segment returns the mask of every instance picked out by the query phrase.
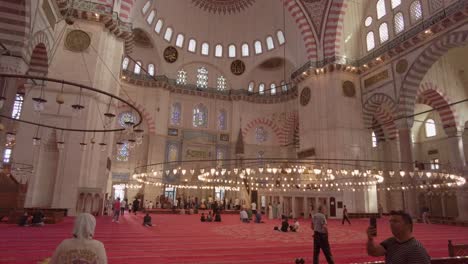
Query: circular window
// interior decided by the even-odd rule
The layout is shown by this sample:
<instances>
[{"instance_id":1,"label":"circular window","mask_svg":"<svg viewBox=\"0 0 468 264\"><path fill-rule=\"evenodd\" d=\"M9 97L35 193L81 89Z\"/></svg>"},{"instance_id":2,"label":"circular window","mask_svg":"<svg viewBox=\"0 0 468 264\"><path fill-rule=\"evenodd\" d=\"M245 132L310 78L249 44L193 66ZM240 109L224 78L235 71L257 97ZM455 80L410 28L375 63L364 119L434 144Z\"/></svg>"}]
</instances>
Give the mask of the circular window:
<instances>
[{"instance_id":1,"label":"circular window","mask_svg":"<svg viewBox=\"0 0 468 264\"><path fill-rule=\"evenodd\" d=\"M125 127L134 126L132 125L136 124L136 119L135 115L131 112L130 112L126 111L128 112L123 112L119 114L118 121L120 125L120 126Z\"/></svg>"},{"instance_id":2,"label":"circular window","mask_svg":"<svg viewBox=\"0 0 468 264\"><path fill-rule=\"evenodd\" d=\"M370 16L366 18L365 22L365 26L368 27L372 24L373 21L372 16L371 18Z\"/></svg>"}]
</instances>

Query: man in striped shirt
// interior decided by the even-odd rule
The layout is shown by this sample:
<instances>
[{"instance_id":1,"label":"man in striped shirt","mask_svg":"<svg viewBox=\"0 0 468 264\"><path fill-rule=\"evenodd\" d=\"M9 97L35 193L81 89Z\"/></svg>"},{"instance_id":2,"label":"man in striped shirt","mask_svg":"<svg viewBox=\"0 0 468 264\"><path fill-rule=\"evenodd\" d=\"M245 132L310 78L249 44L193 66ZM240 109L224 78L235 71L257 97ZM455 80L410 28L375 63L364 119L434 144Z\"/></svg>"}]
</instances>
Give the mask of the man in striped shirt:
<instances>
[{"instance_id":1,"label":"man in striped shirt","mask_svg":"<svg viewBox=\"0 0 468 264\"><path fill-rule=\"evenodd\" d=\"M374 241L374 237L376 233L376 229L373 227L369 227L367 231L368 238L367 247L368 255L377 257L380 256L385 256L385 263L392 264L431 264L430 257L421 243L414 238L412 232L413 228L413 224L411 216L403 211L390 211L390 225L393 237L389 238L377 245Z\"/></svg>"}]
</instances>

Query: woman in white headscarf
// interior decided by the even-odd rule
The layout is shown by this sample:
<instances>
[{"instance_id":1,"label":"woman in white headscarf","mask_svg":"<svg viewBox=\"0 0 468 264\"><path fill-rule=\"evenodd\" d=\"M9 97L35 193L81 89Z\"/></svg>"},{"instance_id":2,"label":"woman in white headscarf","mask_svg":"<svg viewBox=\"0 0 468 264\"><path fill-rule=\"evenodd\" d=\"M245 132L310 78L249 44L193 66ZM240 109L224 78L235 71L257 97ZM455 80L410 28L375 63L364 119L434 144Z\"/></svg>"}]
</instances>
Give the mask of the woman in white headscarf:
<instances>
[{"instance_id":1,"label":"woman in white headscarf","mask_svg":"<svg viewBox=\"0 0 468 264\"><path fill-rule=\"evenodd\" d=\"M63 240L55 251L50 263L51 264L70 264L75 263L88 264L107 264L107 258L104 246L102 242L93 239L96 223L95 217L88 213L82 213L77 216L73 231L73 238Z\"/></svg>"}]
</instances>

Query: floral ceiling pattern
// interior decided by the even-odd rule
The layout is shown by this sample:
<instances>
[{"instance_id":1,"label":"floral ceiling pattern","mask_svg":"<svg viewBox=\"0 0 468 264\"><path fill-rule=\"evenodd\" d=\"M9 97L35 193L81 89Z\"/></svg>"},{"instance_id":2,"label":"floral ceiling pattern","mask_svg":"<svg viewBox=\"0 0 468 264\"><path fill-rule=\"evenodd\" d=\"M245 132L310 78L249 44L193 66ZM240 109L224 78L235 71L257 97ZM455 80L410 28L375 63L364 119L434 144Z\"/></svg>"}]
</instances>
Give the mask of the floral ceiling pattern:
<instances>
[{"instance_id":1,"label":"floral ceiling pattern","mask_svg":"<svg viewBox=\"0 0 468 264\"><path fill-rule=\"evenodd\" d=\"M211 13L220 14L232 14L239 13L243 11L251 6L255 3L255 0L192 0L192 3L196 6L202 9Z\"/></svg>"}]
</instances>

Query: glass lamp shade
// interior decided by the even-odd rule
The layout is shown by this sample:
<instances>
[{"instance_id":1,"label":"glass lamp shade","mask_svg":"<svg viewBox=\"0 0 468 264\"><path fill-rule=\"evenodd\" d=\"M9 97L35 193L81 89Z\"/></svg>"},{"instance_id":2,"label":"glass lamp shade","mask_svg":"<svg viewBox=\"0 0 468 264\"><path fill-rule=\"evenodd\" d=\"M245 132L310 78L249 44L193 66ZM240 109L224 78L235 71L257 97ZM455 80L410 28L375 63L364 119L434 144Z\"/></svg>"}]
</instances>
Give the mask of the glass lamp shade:
<instances>
[{"instance_id":1,"label":"glass lamp shade","mask_svg":"<svg viewBox=\"0 0 468 264\"><path fill-rule=\"evenodd\" d=\"M2 96L0 98L0 111L2 109L6 100L6 98Z\"/></svg>"},{"instance_id":2,"label":"glass lamp shade","mask_svg":"<svg viewBox=\"0 0 468 264\"><path fill-rule=\"evenodd\" d=\"M87 143L81 142L80 145L80 150L82 151L86 151L87 149Z\"/></svg>"},{"instance_id":3,"label":"glass lamp shade","mask_svg":"<svg viewBox=\"0 0 468 264\"><path fill-rule=\"evenodd\" d=\"M1 123L0 124L0 131L4 131L5 130L5 126Z\"/></svg>"},{"instance_id":4,"label":"glass lamp shade","mask_svg":"<svg viewBox=\"0 0 468 264\"><path fill-rule=\"evenodd\" d=\"M130 149L131 149L135 148L136 144L136 140L134 139L129 139L128 141L129 145L128 143Z\"/></svg>"},{"instance_id":5,"label":"glass lamp shade","mask_svg":"<svg viewBox=\"0 0 468 264\"><path fill-rule=\"evenodd\" d=\"M63 104L64 104L65 100L64 99L63 93L59 93L58 95L57 93L56 99L56 103L60 105Z\"/></svg>"},{"instance_id":6,"label":"glass lamp shade","mask_svg":"<svg viewBox=\"0 0 468 264\"><path fill-rule=\"evenodd\" d=\"M57 148L60 150L63 150L65 146L65 142L63 141L57 141L56 144L57 144Z\"/></svg>"},{"instance_id":7,"label":"glass lamp shade","mask_svg":"<svg viewBox=\"0 0 468 264\"><path fill-rule=\"evenodd\" d=\"M42 98L33 98L33 108L35 112L40 112L44 111L46 100Z\"/></svg>"},{"instance_id":8,"label":"glass lamp shade","mask_svg":"<svg viewBox=\"0 0 468 264\"><path fill-rule=\"evenodd\" d=\"M100 150L104 152L105 151L107 150L107 144L102 142L103 143L99 143L100 149Z\"/></svg>"},{"instance_id":9,"label":"glass lamp shade","mask_svg":"<svg viewBox=\"0 0 468 264\"><path fill-rule=\"evenodd\" d=\"M41 138L37 137L33 137L33 146L39 146L41 143Z\"/></svg>"},{"instance_id":10,"label":"glass lamp shade","mask_svg":"<svg viewBox=\"0 0 468 264\"><path fill-rule=\"evenodd\" d=\"M126 121L124 122L125 126L125 129L127 133L131 133L133 131L135 123L132 121Z\"/></svg>"},{"instance_id":11,"label":"glass lamp shade","mask_svg":"<svg viewBox=\"0 0 468 264\"><path fill-rule=\"evenodd\" d=\"M73 116L77 117L81 116L82 111L85 107L82 105L78 104L74 104L73 106L72 104L72 110Z\"/></svg>"},{"instance_id":12,"label":"glass lamp shade","mask_svg":"<svg viewBox=\"0 0 468 264\"><path fill-rule=\"evenodd\" d=\"M123 142L119 141L117 142L116 143L117 149L119 149L125 144Z\"/></svg>"},{"instance_id":13,"label":"glass lamp shade","mask_svg":"<svg viewBox=\"0 0 468 264\"><path fill-rule=\"evenodd\" d=\"M105 112L107 113L104 113L105 118L104 121L106 127L108 127L113 121L115 117L115 114L109 112Z\"/></svg>"},{"instance_id":14,"label":"glass lamp shade","mask_svg":"<svg viewBox=\"0 0 468 264\"><path fill-rule=\"evenodd\" d=\"M16 134L14 133L8 132L6 136L7 144L11 144L15 142L16 138Z\"/></svg>"}]
</instances>

